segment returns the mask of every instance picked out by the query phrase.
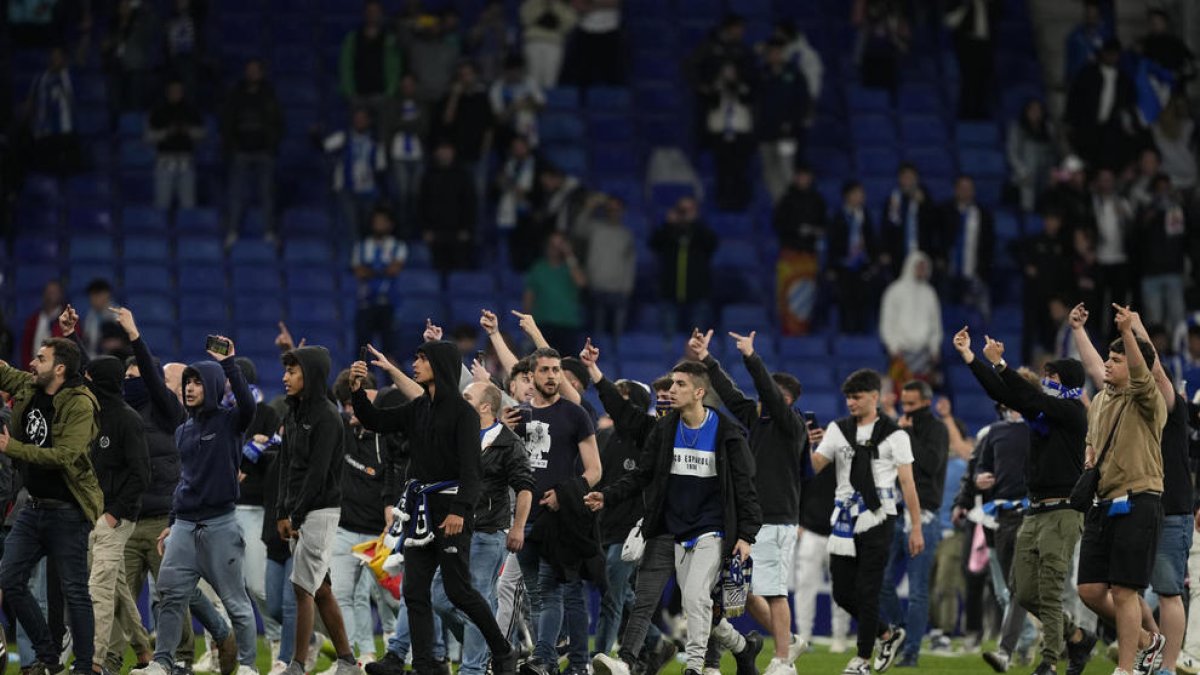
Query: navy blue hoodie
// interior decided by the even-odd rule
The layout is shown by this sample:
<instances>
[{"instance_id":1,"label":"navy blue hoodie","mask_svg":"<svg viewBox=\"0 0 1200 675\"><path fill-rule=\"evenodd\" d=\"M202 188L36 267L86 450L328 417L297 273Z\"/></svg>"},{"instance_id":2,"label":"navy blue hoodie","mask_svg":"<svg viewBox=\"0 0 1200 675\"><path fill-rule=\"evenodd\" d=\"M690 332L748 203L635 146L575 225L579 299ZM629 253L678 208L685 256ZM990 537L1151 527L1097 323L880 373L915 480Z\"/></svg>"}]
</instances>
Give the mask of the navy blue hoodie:
<instances>
[{"instance_id":1,"label":"navy blue hoodie","mask_svg":"<svg viewBox=\"0 0 1200 675\"><path fill-rule=\"evenodd\" d=\"M174 495L172 520L202 521L233 512L239 493L238 475L244 433L253 421L256 403L240 369L232 357L218 362L209 360L193 363L183 372L183 382L198 376L204 387L204 402L197 408L188 408L186 421L175 431L175 441L180 453L181 465L180 479ZM219 406L228 379L237 404L229 410Z\"/></svg>"}]
</instances>

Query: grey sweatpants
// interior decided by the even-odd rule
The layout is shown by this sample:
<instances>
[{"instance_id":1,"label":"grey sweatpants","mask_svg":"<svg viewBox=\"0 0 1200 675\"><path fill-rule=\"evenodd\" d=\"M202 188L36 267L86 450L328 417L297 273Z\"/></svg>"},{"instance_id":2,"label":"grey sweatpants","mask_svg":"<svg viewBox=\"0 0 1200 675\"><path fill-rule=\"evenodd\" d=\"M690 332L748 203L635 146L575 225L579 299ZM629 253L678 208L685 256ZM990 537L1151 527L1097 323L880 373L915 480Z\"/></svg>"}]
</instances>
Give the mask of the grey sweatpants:
<instances>
[{"instance_id":1,"label":"grey sweatpants","mask_svg":"<svg viewBox=\"0 0 1200 675\"><path fill-rule=\"evenodd\" d=\"M687 635L685 644L686 668L698 672L703 670L707 648L712 626L713 610L712 592L721 568L723 539L717 537L705 537L689 549L677 543L674 548L675 567L682 598L682 609L687 621Z\"/></svg>"}]
</instances>

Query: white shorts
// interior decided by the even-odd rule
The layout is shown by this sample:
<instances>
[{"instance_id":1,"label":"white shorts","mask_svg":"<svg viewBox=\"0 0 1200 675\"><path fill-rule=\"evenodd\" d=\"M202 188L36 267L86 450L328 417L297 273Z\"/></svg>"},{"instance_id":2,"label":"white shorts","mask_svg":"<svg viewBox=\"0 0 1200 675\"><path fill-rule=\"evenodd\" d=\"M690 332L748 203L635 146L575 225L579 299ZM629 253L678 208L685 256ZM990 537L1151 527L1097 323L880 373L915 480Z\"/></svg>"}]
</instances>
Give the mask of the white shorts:
<instances>
[{"instance_id":1,"label":"white shorts","mask_svg":"<svg viewBox=\"0 0 1200 675\"><path fill-rule=\"evenodd\" d=\"M314 596L324 582L330 571L340 519L340 508L333 507L312 511L304 519L293 547L293 570L289 581Z\"/></svg>"},{"instance_id":2,"label":"white shorts","mask_svg":"<svg viewBox=\"0 0 1200 675\"><path fill-rule=\"evenodd\" d=\"M788 596L790 578L793 573L795 549L799 525L764 524L761 528L752 547L753 571L751 583L751 593L763 597Z\"/></svg>"}]
</instances>

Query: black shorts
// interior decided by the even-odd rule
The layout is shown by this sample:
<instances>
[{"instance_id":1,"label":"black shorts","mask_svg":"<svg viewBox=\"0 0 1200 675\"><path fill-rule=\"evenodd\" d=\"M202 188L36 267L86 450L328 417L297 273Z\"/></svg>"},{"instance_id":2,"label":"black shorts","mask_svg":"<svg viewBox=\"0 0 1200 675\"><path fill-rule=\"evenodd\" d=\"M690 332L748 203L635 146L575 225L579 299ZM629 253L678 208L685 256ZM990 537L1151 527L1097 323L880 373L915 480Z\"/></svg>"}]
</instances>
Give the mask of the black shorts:
<instances>
[{"instance_id":1,"label":"black shorts","mask_svg":"<svg viewBox=\"0 0 1200 675\"><path fill-rule=\"evenodd\" d=\"M1108 517L1108 506L1093 506L1086 515L1081 543L1077 584L1101 583L1139 590L1148 588L1156 556L1163 517L1161 498L1157 494L1143 493L1131 497L1131 513L1122 516Z\"/></svg>"}]
</instances>

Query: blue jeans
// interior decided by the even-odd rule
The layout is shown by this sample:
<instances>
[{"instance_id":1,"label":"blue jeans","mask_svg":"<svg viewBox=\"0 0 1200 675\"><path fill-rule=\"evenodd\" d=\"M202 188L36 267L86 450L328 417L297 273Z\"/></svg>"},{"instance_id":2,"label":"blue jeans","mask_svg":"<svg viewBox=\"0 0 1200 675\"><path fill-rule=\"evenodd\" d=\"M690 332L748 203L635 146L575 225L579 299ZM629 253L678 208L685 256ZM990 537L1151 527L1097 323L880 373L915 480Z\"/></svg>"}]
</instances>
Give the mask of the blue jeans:
<instances>
[{"instance_id":1,"label":"blue jeans","mask_svg":"<svg viewBox=\"0 0 1200 675\"><path fill-rule=\"evenodd\" d=\"M880 599L880 615L883 623L900 623L905 626L908 636L903 649L903 656L916 657L928 624L929 606L929 589L931 573L936 551L942 535L940 522L935 518L932 522L921 525L926 549L914 558L908 558L908 536L903 527L896 527ZM907 558L907 573L909 585L909 601L906 614L902 614L896 590L896 567Z\"/></svg>"},{"instance_id":2,"label":"blue jeans","mask_svg":"<svg viewBox=\"0 0 1200 675\"><path fill-rule=\"evenodd\" d=\"M607 547L606 557L607 589L601 600L601 607L595 637L595 653L609 654L617 638L623 610L627 605L631 607L633 598L633 591L630 580L637 568L637 562L626 562L621 559L622 544L613 544Z\"/></svg>"},{"instance_id":3,"label":"blue jeans","mask_svg":"<svg viewBox=\"0 0 1200 675\"><path fill-rule=\"evenodd\" d=\"M454 607L445 592L443 585L439 583L433 590L432 599L435 612L462 641L462 663L458 672L462 675L482 675L486 671L490 654L486 641L476 626L459 610ZM496 590L502 565L507 553L506 548L507 535L503 530L492 533L475 532L472 536L470 559L471 584L484 598L494 614L497 607Z\"/></svg>"},{"instance_id":4,"label":"blue jeans","mask_svg":"<svg viewBox=\"0 0 1200 675\"><path fill-rule=\"evenodd\" d=\"M266 614L281 626L279 651L277 660L289 664L294 656L295 640L296 600L294 591L289 581L293 567L293 559L289 556L283 564L268 558L266 562L265 591L266 595L265 604Z\"/></svg>"},{"instance_id":5,"label":"blue jeans","mask_svg":"<svg viewBox=\"0 0 1200 675\"><path fill-rule=\"evenodd\" d=\"M265 153L238 153L233 156L228 186L228 229L232 232L238 232L248 199L246 187L252 183L258 183L265 226L269 232L274 232L275 172L275 157Z\"/></svg>"},{"instance_id":6,"label":"blue jeans","mask_svg":"<svg viewBox=\"0 0 1200 675\"><path fill-rule=\"evenodd\" d=\"M403 660L409 653L411 645L411 635L407 608L401 598L401 603L396 615L393 636L388 640L387 651L396 655ZM439 614L434 611L433 616L435 638L433 648L433 657L435 661L447 661L447 650L444 638L444 628ZM436 574L430 591L433 596L444 595L440 574Z\"/></svg>"},{"instance_id":7,"label":"blue jeans","mask_svg":"<svg viewBox=\"0 0 1200 675\"><path fill-rule=\"evenodd\" d=\"M1148 325L1155 324L1165 325L1169 333L1185 319L1184 283L1182 274L1159 274L1146 276L1141 280L1143 299Z\"/></svg>"},{"instance_id":8,"label":"blue jeans","mask_svg":"<svg viewBox=\"0 0 1200 675\"><path fill-rule=\"evenodd\" d=\"M0 586L13 611L18 622L25 630L40 661L47 664L58 664L62 645L55 645L40 606L30 589L30 578L39 562L48 557L55 566L61 583L73 641L75 660L81 664L92 664L94 645L94 618L88 586L88 536L92 524L79 508L47 509L29 505L21 511L5 541L3 558L0 562Z\"/></svg>"},{"instance_id":9,"label":"blue jeans","mask_svg":"<svg viewBox=\"0 0 1200 675\"><path fill-rule=\"evenodd\" d=\"M537 545L527 540L531 525L526 526L526 543L518 557L531 606L531 621L536 627L536 644L533 656L542 664L556 664L558 657L556 644L565 619L570 644L569 661L571 667L587 669L588 661L588 616L583 586L581 582L560 583L553 568L541 558Z\"/></svg>"},{"instance_id":10,"label":"blue jeans","mask_svg":"<svg viewBox=\"0 0 1200 675\"><path fill-rule=\"evenodd\" d=\"M254 669L257 637L253 608L246 590L242 566L245 554L245 545L235 512L231 512L205 521L176 520L165 543L165 551L157 583L161 599L158 620L158 637L154 659L170 671L174 663L173 656L181 636L185 608L191 599L201 576L208 581L217 593L233 624L238 648L238 662Z\"/></svg>"}]
</instances>

